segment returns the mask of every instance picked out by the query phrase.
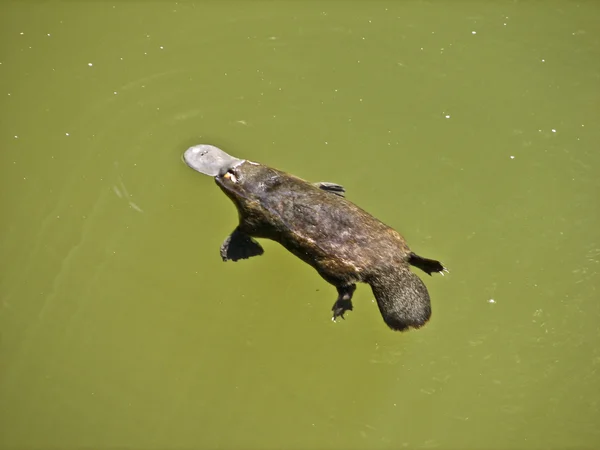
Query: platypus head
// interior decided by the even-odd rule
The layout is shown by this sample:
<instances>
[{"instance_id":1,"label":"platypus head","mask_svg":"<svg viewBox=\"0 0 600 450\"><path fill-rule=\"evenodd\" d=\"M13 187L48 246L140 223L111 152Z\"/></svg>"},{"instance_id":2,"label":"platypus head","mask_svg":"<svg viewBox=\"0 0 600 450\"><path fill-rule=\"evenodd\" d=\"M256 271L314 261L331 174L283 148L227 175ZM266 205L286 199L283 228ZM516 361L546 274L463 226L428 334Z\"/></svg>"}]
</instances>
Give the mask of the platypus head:
<instances>
[{"instance_id":1,"label":"platypus head","mask_svg":"<svg viewBox=\"0 0 600 450\"><path fill-rule=\"evenodd\" d=\"M203 174L213 177L218 176L224 170L226 171L230 168L237 166L245 161L231 156L215 146L202 144L187 149L184 153L183 158L186 164L195 170Z\"/></svg>"},{"instance_id":2,"label":"platypus head","mask_svg":"<svg viewBox=\"0 0 600 450\"><path fill-rule=\"evenodd\" d=\"M280 176L279 172L266 166L253 162L232 157L213 145L197 145L186 150L183 157L186 164L198 172L214 177L217 184L223 191L236 205L241 213L253 209L252 205L274 185L278 183Z\"/></svg>"}]
</instances>

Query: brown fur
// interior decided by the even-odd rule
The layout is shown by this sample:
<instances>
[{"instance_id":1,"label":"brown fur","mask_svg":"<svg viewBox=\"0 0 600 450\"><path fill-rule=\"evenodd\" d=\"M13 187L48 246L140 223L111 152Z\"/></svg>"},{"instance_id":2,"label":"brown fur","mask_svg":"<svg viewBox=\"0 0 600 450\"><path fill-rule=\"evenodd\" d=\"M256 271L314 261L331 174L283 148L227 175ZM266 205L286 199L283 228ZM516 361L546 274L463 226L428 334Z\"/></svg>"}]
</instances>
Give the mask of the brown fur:
<instances>
[{"instance_id":1,"label":"brown fur","mask_svg":"<svg viewBox=\"0 0 600 450\"><path fill-rule=\"evenodd\" d=\"M392 329L401 331L411 327L418 328L425 324L432 313L428 291L419 277L410 271L409 265L415 265L429 274L445 270L441 263L418 256L411 251L400 234L342 196L320 188L295 176L258 164L246 161L223 172L214 179L238 208L240 224L220 249L224 260L236 260L262 254L262 248L252 237L271 239L279 243L292 253L316 269L324 279L338 288L338 298L332 309L334 319L352 309L351 300L357 281L370 284L385 322Z\"/></svg>"}]
</instances>

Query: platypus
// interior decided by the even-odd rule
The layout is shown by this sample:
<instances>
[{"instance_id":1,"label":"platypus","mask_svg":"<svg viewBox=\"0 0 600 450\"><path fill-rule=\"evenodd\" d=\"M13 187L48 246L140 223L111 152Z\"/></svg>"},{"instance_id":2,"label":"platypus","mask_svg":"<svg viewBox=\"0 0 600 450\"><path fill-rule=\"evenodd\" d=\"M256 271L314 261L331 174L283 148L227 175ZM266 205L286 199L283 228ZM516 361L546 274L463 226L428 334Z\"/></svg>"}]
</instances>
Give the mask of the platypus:
<instances>
[{"instance_id":1,"label":"platypus","mask_svg":"<svg viewBox=\"0 0 600 450\"><path fill-rule=\"evenodd\" d=\"M385 323L393 330L402 331L423 326L431 316L430 296L422 280L410 270L409 266L415 266L430 275L434 272L442 273L447 270L439 261L424 258L412 252L400 234L345 198L345 189L339 184L327 182L311 183L295 176L259 163L233 157L213 145L197 145L186 150L183 157L185 162L196 171L214 177L216 183L235 205L239 216L239 224L221 245L220 252L223 261L236 261L264 254L264 250L254 238L265 238L278 242L293 254L316 269L322 278L337 288L338 297L332 308L334 321L353 308L352 297L359 281L370 285Z\"/></svg>"}]
</instances>

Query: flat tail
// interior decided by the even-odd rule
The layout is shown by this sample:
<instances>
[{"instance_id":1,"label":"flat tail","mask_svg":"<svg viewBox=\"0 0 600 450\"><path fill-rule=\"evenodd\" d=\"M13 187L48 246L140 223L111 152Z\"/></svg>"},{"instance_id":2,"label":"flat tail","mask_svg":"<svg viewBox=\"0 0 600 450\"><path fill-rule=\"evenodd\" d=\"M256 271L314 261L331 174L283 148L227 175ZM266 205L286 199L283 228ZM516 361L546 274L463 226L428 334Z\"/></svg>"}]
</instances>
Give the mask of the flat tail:
<instances>
[{"instance_id":1,"label":"flat tail","mask_svg":"<svg viewBox=\"0 0 600 450\"><path fill-rule=\"evenodd\" d=\"M431 305L428 291L421 279L407 267L379 276L369 281L383 319L390 329L397 331L405 331L410 328L418 329L427 323L431 315Z\"/></svg>"},{"instance_id":2,"label":"flat tail","mask_svg":"<svg viewBox=\"0 0 600 450\"><path fill-rule=\"evenodd\" d=\"M431 259L426 258L419 256L412 252L411 252L408 259L408 263L424 271L429 275L433 273L441 273L443 276L443 273L448 271L441 262Z\"/></svg>"}]
</instances>

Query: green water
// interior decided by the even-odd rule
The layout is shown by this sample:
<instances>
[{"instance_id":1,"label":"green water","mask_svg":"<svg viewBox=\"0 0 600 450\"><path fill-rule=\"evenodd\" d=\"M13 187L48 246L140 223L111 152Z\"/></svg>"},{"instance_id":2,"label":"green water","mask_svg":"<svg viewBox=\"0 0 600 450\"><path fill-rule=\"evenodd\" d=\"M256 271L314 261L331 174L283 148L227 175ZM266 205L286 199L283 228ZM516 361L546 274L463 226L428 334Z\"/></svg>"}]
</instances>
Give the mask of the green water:
<instances>
[{"instance_id":1,"label":"green water","mask_svg":"<svg viewBox=\"0 0 600 450\"><path fill-rule=\"evenodd\" d=\"M315 2L3 2L0 7L0 182L0 449L219 448L365 449L369 448L518 449L600 448L600 304L598 296L600 264L600 2ZM401 334L386 329L367 285L359 285L348 319L332 324L329 314L337 293L315 271L272 242L263 242L265 256L237 263L221 263L218 246L237 223L236 209L211 181L183 165L181 152L196 143L212 143L239 157L260 161L310 180L343 183L348 198L404 234L415 253L444 261L451 275L425 279L434 304L431 322L422 329Z\"/></svg>"}]
</instances>

